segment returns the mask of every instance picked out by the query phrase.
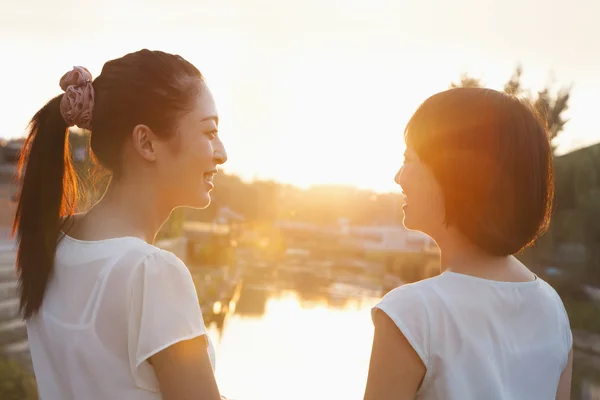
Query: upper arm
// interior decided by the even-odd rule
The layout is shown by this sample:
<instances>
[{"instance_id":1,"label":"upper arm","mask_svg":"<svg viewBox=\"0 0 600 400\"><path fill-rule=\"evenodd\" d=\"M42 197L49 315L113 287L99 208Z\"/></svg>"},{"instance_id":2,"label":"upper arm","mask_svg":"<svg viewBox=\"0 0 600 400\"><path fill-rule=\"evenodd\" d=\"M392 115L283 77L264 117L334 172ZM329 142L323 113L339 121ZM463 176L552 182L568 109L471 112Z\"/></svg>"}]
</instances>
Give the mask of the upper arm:
<instances>
[{"instance_id":1,"label":"upper arm","mask_svg":"<svg viewBox=\"0 0 600 400\"><path fill-rule=\"evenodd\" d=\"M162 395L165 400L218 400L220 396L213 372L207 349L205 336L200 336L192 339L176 343L152 356L150 362L155 371L158 380Z\"/></svg>"},{"instance_id":2,"label":"upper arm","mask_svg":"<svg viewBox=\"0 0 600 400\"><path fill-rule=\"evenodd\" d=\"M132 286L129 310L128 345L131 372L135 383L139 388L154 392L162 392L166 399L219 399L207 346L206 331L195 288L190 272L185 265L171 253L158 252L147 257L132 276Z\"/></svg>"},{"instance_id":3,"label":"upper arm","mask_svg":"<svg viewBox=\"0 0 600 400\"><path fill-rule=\"evenodd\" d=\"M570 400L571 386L572 375L573 359L573 350L571 349L569 353L567 364L561 375L556 396L556 400Z\"/></svg>"},{"instance_id":4,"label":"upper arm","mask_svg":"<svg viewBox=\"0 0 600 400\"><path fill-rule=\"evenodd\" d=\"M420 357L399 328L386 313L379 309L375 311L374 319L375 331L367 382L364 400L406 399L414 399L426 372L426 368Z\"/></svg>"},{"instance_id":5,"label":"upper arm","mask_svg":"<svg viewBox=\"0 0 600 400\"><path fill-rule=\"evenodd\" d=\"M569 317L560 296L554 291L562 317L564 337L565 349L569 349L567 361L560 378L557 391L556 398L558 400L570 400L573 363L573 337L570 325Z\"/></svg>"}]
</instances>

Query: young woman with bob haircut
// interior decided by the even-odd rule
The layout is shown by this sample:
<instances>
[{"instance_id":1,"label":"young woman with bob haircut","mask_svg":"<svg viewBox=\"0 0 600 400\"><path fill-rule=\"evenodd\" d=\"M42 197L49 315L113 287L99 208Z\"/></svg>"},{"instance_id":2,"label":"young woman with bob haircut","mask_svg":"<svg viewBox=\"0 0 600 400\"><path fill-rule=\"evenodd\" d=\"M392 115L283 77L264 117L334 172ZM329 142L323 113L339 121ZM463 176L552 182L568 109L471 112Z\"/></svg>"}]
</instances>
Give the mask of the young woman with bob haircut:
<instances>
[{"instance_id":1,"label":"young woman with bob haircut","mask_svg":"<svg viewBox=\"0 0 600 400\"><path fill-rule=\"evenodd\" d=\"M433 95L419 107L406 126L404 163L395 177L406 197L404 224L408 229L421 231L435 240L441 252L441 275L399 287L387 294L373 310L375 332L365 399L536 400L569 399L572 363L572 338L568 318L560 298L552 287L529 270L514 255L533 243L548 228L553 197L552 148L544 125L527 103L497 91L479 88L456 88Z\"/></svg>"}]
</instances>

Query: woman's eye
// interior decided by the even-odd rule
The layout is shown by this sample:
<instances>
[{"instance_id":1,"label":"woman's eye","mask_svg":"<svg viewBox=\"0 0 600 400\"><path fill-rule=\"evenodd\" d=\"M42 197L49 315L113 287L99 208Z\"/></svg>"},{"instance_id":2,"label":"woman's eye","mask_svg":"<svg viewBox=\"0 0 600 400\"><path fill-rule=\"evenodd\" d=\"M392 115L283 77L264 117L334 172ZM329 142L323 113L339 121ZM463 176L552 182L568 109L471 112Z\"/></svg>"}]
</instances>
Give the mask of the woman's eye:
<instances>
[{"instance_id":1,"label":"woman's eye","mask_svg":"<svg viewBox=\"0 0 600 400\"><path fill-rule=\"evenodd\" d=\"M206 132L206 135L210 138L208 139L213 140L216 136L218 131L214 130L215 131Z\"/></svg>"}]
</instances>

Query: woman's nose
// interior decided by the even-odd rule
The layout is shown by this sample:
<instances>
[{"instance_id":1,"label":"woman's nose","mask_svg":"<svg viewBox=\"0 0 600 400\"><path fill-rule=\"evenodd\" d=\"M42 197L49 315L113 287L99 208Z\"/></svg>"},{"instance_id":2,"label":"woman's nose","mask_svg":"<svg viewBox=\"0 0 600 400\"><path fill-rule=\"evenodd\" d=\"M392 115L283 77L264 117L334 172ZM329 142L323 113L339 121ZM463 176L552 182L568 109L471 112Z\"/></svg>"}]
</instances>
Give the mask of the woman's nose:
<instances>
[{"instance_id":1,"label":"woman's nose","mask_svg":"<svg viewBox=\"0 0 600 400\"><path fill-rule=\"evenodd\" d=\"M214 158L217 164L224 164L227 160L227 154L224 145L218 136L215 141L213 143L214 154Z\"/></svg>"}]
</instances>

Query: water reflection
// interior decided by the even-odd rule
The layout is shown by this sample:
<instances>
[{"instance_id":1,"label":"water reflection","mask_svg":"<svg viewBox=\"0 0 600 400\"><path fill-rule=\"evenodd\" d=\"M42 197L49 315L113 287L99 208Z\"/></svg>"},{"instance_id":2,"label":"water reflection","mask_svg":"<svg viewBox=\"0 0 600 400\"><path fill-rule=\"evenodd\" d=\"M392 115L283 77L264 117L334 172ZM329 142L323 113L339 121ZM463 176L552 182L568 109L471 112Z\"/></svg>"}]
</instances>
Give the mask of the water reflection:
<instances>
[{"instance_id":1,"label":"water reflection","mask_svg":"<svg viewBox=\"0 0 600 400\"><path fill-rule=\"evenodd\" d=\"M216 375L223 394L238 400L303 399L361 399L363 394L373 332L369 312L370 308L377 300L377 296L354 298L351 291L346 294L330 282L310 276L282 271L271 278L247 276L234 314L227 317L220 340L216 340L217 360ZM218 337L218 332L214 326L209 328L212 336Z\"/></svg>"},{"instance_id":2,"label":"water reflection","mask_svg":"<svg viewBox=\"0 0 600 400\"><path fill-rule=\"evenodd\" d=\"M381 289L362 281L358 275L354 283L349 279L334 280L306 271L291 271L280 268L269 272L252 270L246 272L242 290L233 314L208 327L217 349L216 377L223 394L237 400L362 399L367 374L373 330L369 311L381 296ZM572 399L600 400L600 362L599 358L576 353Z\"/></svg>"}]
</instances>

